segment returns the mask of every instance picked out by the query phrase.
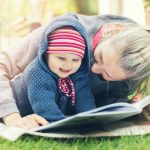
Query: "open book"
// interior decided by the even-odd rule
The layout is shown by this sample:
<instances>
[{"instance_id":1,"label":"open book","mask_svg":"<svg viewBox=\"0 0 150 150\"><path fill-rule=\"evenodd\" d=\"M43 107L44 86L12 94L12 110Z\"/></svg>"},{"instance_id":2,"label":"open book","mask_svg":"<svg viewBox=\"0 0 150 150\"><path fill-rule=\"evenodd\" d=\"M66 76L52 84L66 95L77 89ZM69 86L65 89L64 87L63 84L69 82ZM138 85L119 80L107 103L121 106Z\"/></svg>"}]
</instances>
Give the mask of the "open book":
<instances>
[{"instance_id":1,"label":"open book","mask_svg":"<svg viewBox=\"0 0 150 150\"><path fill-rule=\"evenodd\" d=\"M117 103L108 105L94 109L90 111L84 112L67 118L62 120L51 123L49 125L43 126L36 128L33 130L26 130L19 128L12 127L8 127L2 123L0 123L0 137L13 141L18 139L21 136L25 134L33 136L39 136L53 138L77 138L98 137L128 136L135 135L141 135L150 134L150 120L142 115L135 115L141 113L144 107L150 104L150 96L147 96L140 101L135 103L130 104L126 103Z\"/></svg>"},{"instance_id":2,"label":"open book","mask_svg":"<svg viewBox=\"0 0 150 150\"><path fill-rule=\"evenodd\" d=\"M150 104L150 96L147 96L138 102L132 103L122 103L124 102L116 103L100 107L92 110L77 114L61 120L53 122L47 125L36 128L32 131L47 132L64 131L65 131L69 129L84 129L88 127L93 127L99 125L97 126L102 126L119 120L133 116L142 112L143 108Z\"/></svg>"}]
</instances>

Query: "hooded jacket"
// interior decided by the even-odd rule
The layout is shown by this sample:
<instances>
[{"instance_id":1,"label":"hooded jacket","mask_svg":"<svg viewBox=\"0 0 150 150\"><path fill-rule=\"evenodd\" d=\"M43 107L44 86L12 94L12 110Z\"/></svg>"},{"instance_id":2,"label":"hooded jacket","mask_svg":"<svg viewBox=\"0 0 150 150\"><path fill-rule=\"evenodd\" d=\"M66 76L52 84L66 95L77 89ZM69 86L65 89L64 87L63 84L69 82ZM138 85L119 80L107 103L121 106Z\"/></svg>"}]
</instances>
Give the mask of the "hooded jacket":
<instances>
[{"instance_id":1,"label":"hooded jacket","mask_svg":"<svg viewBox=\"0 0 150 150\"><path fill-rule=\"evenodd\" d=\"M13 93L22 116L24 116L33 113L33 112L43 117L50 122L52 121L59 120L65 118L65 115L70 115L90 110L96 107L95 104L94 98L91 91L91 87L89 78L90 64L90 50L91 48L88 43L89 43L88 35L85 29L82 24L77 21L73 15L69 15L62 17L58 18L54 21L48 25L43 33L41 40L39 44L39 48L37 57L29 64L21 76L17 77L12 83L12 87L14 87ZM46 60L45 55L48 45L48 35L55 30L64 26L70 26L74 28L82 35L85 40L85 53L80 67L77 72L69 76L73 82L75 87L75 104L74 108L71 104L71 98L66 96L59 90L59 86L58 81L59 77L49 70Z\"/></svg>"}]
</instances>

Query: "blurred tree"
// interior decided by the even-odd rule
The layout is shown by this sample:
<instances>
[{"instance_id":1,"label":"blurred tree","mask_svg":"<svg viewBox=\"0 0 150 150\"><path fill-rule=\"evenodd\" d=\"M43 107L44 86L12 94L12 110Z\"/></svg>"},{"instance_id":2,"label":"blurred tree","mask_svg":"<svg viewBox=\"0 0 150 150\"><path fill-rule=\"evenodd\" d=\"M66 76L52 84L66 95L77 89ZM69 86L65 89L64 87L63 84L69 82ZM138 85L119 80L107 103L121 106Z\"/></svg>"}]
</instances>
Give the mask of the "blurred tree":
<instances>
[{"instance_id":1,"label":"blurred tree","mask_svg":"<svg viewBox=\"0 0 150 150\"><path fill-rule=\"evenodd\" d=\"M40 26L41 26L43 17L44 15L44 11L47 0L28 0L29 9L30 11L25 12L24 16L19 16L15 19L12 21L11 26L14 30L15 32L19 32L22 36L27 33L30 32L36 28ZM25 31L26 29L26 33Z\"/></svg>"},{"instance_id":2,"label":"blurred tree","mask_svg":"<svg viewBox=\"0 0 150 150\"><path fill-rule=\"evenodd\" d=\"M31 31L40 26L42 22L43 17L45 12L45 7L47 3L47 0L30 0L30 9L31 7L30 15L29 20L30 18L29 22L30 20L30 31Z\"/></svg>"},{"instance_id":3,"label":"blurred tree","mask_svg":"<svg viewBox=\"0 0 150 150\"><path fill-rule=\"evenodd\" d=\"M0 25L1 31L0 35L6 42L1 41L3 42L0 43L5 43L6 46L18 40L21 36L25 36L27 34L32 30L37 27L41 24L44 24L50 20L55 16L61 15L65 13L71 12L78 13L87 14L89 15L98 13L98 0L0 0Z\"/></svg>"},{"instance_id":4,"label":"blurred tree","mask_svg":"<svg viewBox=\"0 0 150 150\"><path fill-rule=\"evenodd\" d=\"M150 25L150 0L145 0L143 1L144 3L145 17L146 25Z\"/></svg>"},{"instance_id":5,"label":"blurred tree","mask_svg":"<svg viewBox=\"0 0 150 150\"><path fill-rule=\"evenodd\" d=\"M75 0L64 0L66 1L62 0L48 0L47 3L46 7L45 8L45 12L44 21L46 21L50 19L55 16L61 15L68 12L75 12L77 11L76 7Z\"/></svg>"},{"instance_id":6,"label":"blurred tree","mask_svg":"<svg viewBox=\"0 0 150 150\"><path fill-rule=\"evenodd\" d=\"M82 14L89 15L94 15L98 14L99 10L98 11L99 7L98 8L99 4L98 6L98 0L74 0L75 3L77 8L77 12Z\"/></svg>"},{"instance_id":7,"label":"blurred tree","mask_svg":"<svg viewBox=\"0 0 150 150\"><path fill-rule=\"evenodd\" d=\"M3 30L2 34L4 34L8 36L13 32L13 30L10 25L12 21L13 21L19 17L24 16L24 13L25 15L27 11L28 13L29 7L29 6L27 2L27 0L15 0L11 1L9 0L5 0L3 3L3 5L1 5L1 10L0 17L2 20L2 32Z\"/></svg>"}]
</instances>

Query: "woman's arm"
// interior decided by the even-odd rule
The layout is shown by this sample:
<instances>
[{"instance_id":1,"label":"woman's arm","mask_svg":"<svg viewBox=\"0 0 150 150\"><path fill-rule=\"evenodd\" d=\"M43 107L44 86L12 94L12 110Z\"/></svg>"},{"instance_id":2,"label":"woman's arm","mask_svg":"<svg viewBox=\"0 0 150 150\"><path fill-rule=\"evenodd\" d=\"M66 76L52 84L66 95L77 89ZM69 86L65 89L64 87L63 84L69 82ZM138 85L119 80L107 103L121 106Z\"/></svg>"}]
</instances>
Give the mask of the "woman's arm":
<instances>
[{"instance_id":1,"label":"woman's arm","mask_svg":"<svg viewBox=\"0 0 150 150\"><path fill-rule=\"evenodd\" d=\"M13 113L11 114L7 117L5 117L3 118L4 122L7 126L20 127L18 128L29 129L36 128L36 127L48 124L48 121L47 121L43 118L40 116L36 114L32 114L24 117L21 117L19 113Z\"/></svg>"},{"instance_id":2,"label":"woman's arm","mask_svg":"<svg viewBox=\"0 0 150 150\"><path fill-rule=\"evenodd\" d=\"M10 113L11 115L14 113L19 112L14 99L13 98L12 91L9 82L9 80L13 79L15 75L16 75L22 72L27 65L28 64L36 57L38 48L38 43L39 41L44 27L41 27L36 30L35 30L30 34L18 42L8 49L3 51L0 51L0 118L6 117L7 116L8 118Z\"/></svg>"}]
</instances>

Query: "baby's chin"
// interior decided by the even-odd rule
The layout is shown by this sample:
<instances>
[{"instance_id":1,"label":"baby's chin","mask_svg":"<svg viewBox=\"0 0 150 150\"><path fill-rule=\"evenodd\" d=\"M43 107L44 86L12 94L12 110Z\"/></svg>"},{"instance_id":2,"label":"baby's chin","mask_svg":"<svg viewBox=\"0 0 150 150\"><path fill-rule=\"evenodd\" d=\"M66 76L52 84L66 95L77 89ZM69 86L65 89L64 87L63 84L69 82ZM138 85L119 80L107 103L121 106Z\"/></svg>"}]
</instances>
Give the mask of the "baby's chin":
<instances>
[{"instance_id":1,"label":"baby's chin","mask_svg":"<svg viewBox=\"0 0 150 150\"><path fill-rule=\"evenodd\" d=\"M58 77L61 78L65 78L69 76L71 74L59 74Z\"/></svg>"}]
</instances>

